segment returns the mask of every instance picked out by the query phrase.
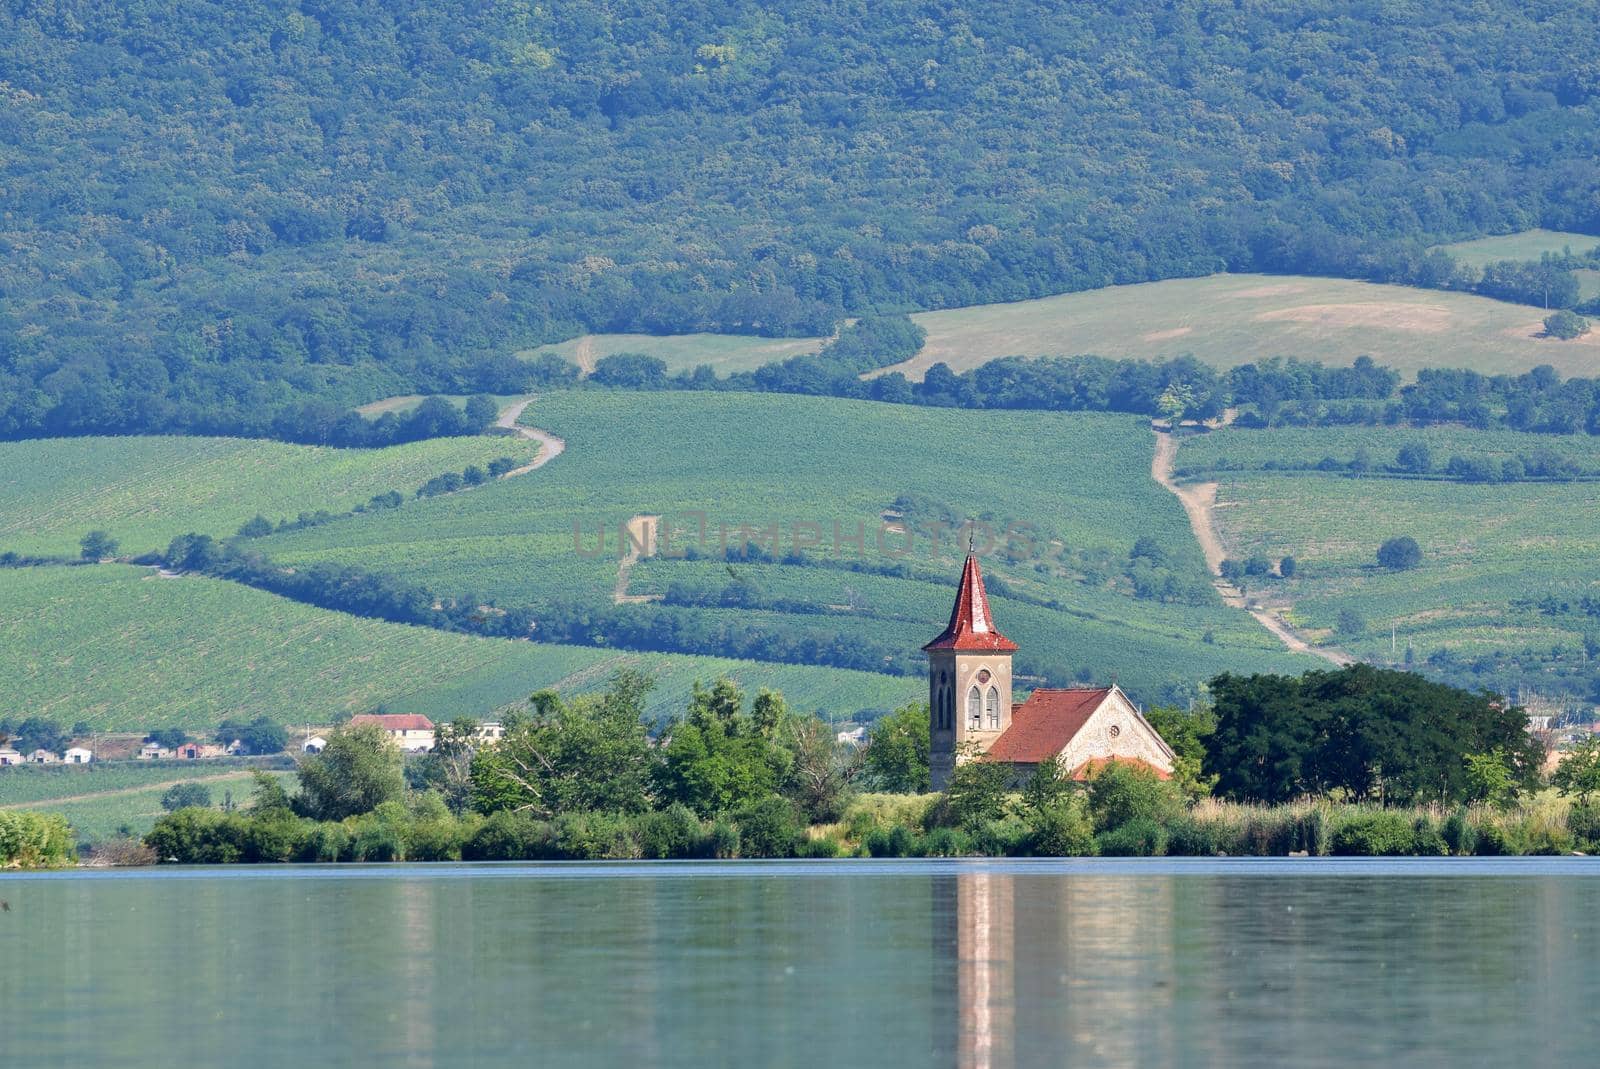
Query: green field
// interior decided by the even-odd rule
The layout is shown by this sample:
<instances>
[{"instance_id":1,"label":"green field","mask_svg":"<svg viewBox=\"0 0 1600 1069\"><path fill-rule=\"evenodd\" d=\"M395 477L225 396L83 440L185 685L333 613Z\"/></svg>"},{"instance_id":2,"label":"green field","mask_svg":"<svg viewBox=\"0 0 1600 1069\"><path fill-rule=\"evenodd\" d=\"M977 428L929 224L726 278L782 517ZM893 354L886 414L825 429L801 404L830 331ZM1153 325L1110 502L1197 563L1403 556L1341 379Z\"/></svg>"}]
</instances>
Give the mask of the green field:
<instances>
[{"instance_id":1,"label":"green field","mask_svg":"<svg viewBox=\"0 0 1600 1069\"><path fill-rule=\"evenodd\" d=\"M130 792L162 784L246 772L261 765L260 759L220 758L197 762L168 760L152 761L124 760L108 762L98 761L85 765L27 765L0 769L0 808L40 804L59 799L116 792Z\"/></svg>"},{"instance_id":2,"label":"green field","mask_svg":"<svg viewBox=\"0 0 1600 1069\"><path fill-rule=\"evenodd\" d=\"M1410 643L1419 659L1445 648L1466 657L1527 652L1530 660L1583 662L1582 641L1597 622L1575 610L1551 614L1528 604L1550 596L1573 607L1586 595L1600 594L1600 485L1591 482L1482 484L1300 472L1253 471L1208 473L1219 482L1216 513L1226 550L1232 557L1295 555L1300 568L1296 579L1264 583L1261 594L1292 599L1296 623L1362 656L1381 660L1389 658L1392 626L1398 649ZM1327 454L1345 458L1365 444L1378 462L1392 459L1392 447L1409 440L1428 440L1438 464L1449 454L1514 454L1542 447L1596 460L1597 446L1589 439L1443 428L1375 431L1364 429L1222 431L1188 441L1179 449L1178 466L1206 466L1202 458L1313 460ZM1384 539L1400 535L1415 537L1425 554L1420 568L1396 573L1377 567L1374 554ZM1365 634L1331 635L1342 609L1365 618Z\"/></svg>"},{"instance_id":3,"label":"green field","mask_svg":"<svg viewBox=\"0 0 1600 1069\"><path fill-rule=\"evenodd\" d=\"M1479 268L1496 261L1538 261L1544 253L1561 254L1564 250L1582 256L1600 246L1600 236L1537 228L1512 234L1484 238L1437 246L1435 247L1452 255L1460 263Z\"/></svg>"},{"instance_id":4,"label":"green field","mask_svg":"<svg viewBox=\"0 0 1600 1069\"><path fill-rule=\"evenodd\" d=\"M120 541L120 553L132 555L164 548L175 535L191 531L227 536L259 512L273 521L320 509L343 511L393 489L408 497L430 477L506 455L529 461L538 453L537 442L497 436L437 439L373 450L336 449L240 439L185 437L89 437L0 443L0 550L31 554L76 554L78 540L90 529L105 529Z\"/></svg>"},{"instance_id":5,"label":"green field","mask_svg":"<svg viewBox=\"0 0 1600 1069\"><path fill-rule=\"evenodd\" d=\"M681 709L693 683L726 674L749 685L778 687L799 707L847 712L891 707L921 691L918 681L865 673L670 655L637 656L605 650L476 638L375 621L307 606L227 582L195 577L160 579L153 570L117 565L0 570L0 645L14 653L0 660L0 692L11 715L40 715L68 724L86 720L94 730L143 730L175 725L203 733L226 717L266 715L282 722L326 722L341 711L418 711L440 719L463 715L482 716L547 686L573 692L599 688L616 667L635 664L661 676L650 710L659 717Z\"/></svg>"},{"instance_id":6,"label":"green field","mask_svg":"<svg viewBox=\"0 0 1600 1069\"><path fill-rule=\"evenodd\" d=\"M1503 430L1477 430L1456 426L1402 427L1381 426L1354 428L1273 428L1269 430L1226 428L1183 438L1176 464L1177 474L1194 476L1229 468L1260 469L1269 464L1281 466L1313 466L1327 456L1346 463L1365 447L1375 468L1393 464L1401 447L1420 443L1429 449L1434 467L1442 469L1452 456L1501 459L1549 452L1570 460L1587 469L1600 468L1600 437L1584 435L1559 435Z\"/></svg>"},{"instance_id":7,"label":"green field","mask_svg":"<svg viewBox=\"0 0 1600 1069\"><path fill-rule=\"evenodd\" d=\"M1365 354L1410 376L1423 367L1469 367L1488 373L1515 373L1548 363L1567 376L1600 374L1600 336L1569 343L1539 337L1544 310L1458 293L1317 277L1227 274L1099 289L1021 302L921 313L912 317L929 332L919 356L894 368L917 380L937 361L961 370L1007 355L1067 355L1091 353L1111 357L1161 358L1189 352L1219 368L1277 355L1344 365Z\"/></svg>"},{"instance_id":8,"label":"green field","mask_svg":"<svg viewBox=\"0 0 1600 1069\"><path fill-rule=\"evenodd\" d=\"M696 333L676 335L614 334L590 334L558 344L525 351L518 355L530 357L540 352L555 352L589 372L602 357L622 353L642 353L662 359L671 371L689 370L700 365L709 365L720 375L758 367L764 364L819 351L827 338L768 338L754 336Z\"/></svg>"},{"instance_id":9,"label":"green field","mask_svg":"<svg viewBox=\"0 0 1600 1069\"><path fill-rule=\"evenodd\" d=\"M421 580L437 590L510 605L608 601L617 577L618 524L637 514L663 515L678 525L695 524L694 512L706 513L712 556L719 556L718 526L736 543L738 526L791 531L795 522L816 524L831 545L833 526L867 532L866 558L884 564L873 538L883 513L903 493L938 500L956 515L1032 523L1066 553L1125 557L1137 535L1150 535L1165 547L1175 568L1198 577L1204 564L1177 503L1149 478L1152 437L1143 421L1118 415L944 411L818 398L732 395L577 392L544 396L522 418L567 439L567 450L555 463L526 478L385 515L263 539L261 546L283 563L348 562ZM1217 603L1193 607L1140 600L1034 562L994 560L989 567L1030 597L1059 602L1060 608L997 602L1003 624L1042 661L1102 680L1114 674L1136 690L1180 680L1192 683L1222 668L1299 665L1250 619ZM841 609L788 621L748 612L751 627L799 626L881 641L912 652L942 625L952 596L958 549L949 537L935 559L924 542L912 560L922 579L894 579L823 568L740 566L768 594ZM723 564L656 559L636 567L629 593L661 593L673 580L729 581ZM609 531L605 555L586 559L574 549L574 523L592 552L601 525Z\"/></svg>"},{"instance_id":10,"label":"green field","mask_svg":"<svg viewBox=\"0 0 1600 1069\"><path fill-rule=\"evenodd\" d=\"M72 825L75 841L95 843L112 838L124 832L142 837L165 811L161 805L161 797L173 782L201 783L211 791L213 807L220 806L231 792L233 803L240 806L247 804L253 792L253 772L236 769L175 767L169 762L164 770L166 778L157 785L141 788L89 790L69 798L44 801L18 806L63 815ZM291 794L296 788L294 773L270 772Z\"/></svg>"}]
</instances>

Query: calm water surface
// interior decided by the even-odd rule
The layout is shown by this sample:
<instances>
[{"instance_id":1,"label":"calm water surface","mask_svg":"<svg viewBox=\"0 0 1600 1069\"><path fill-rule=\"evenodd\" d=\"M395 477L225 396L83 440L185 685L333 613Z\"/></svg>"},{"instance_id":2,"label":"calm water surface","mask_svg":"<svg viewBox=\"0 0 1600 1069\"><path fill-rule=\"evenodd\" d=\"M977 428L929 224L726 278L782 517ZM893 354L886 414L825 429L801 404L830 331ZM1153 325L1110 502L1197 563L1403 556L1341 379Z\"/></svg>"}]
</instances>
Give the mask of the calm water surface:
<instances>
[{"instance_id":1,"label":"calm water surface","mask_svg":"<svg viewBox=\"0 0 1600 1069\"><path fill-rule=\"evenodd\" d=\"M1600 1064L1594 997L1600 989L1600 860L1525 859L1503 862L869 862L172 869L0 876L0 1020L0 1066L794 1066L1459 1065L1571 1066Z\"/></svg>"}]
</instances>

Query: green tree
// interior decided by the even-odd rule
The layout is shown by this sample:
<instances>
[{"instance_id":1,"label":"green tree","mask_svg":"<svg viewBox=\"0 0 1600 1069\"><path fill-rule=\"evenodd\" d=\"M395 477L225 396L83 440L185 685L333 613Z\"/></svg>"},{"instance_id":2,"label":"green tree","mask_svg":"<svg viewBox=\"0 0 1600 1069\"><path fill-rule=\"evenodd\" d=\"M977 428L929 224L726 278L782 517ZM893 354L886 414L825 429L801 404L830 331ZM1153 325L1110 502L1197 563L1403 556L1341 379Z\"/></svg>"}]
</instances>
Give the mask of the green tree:
<instances>
[{"instance_id":1,"label":"green tree","mask_svg":"<svg viewBox=\"0 0 1600 1069\"><path fill-rule=\"evenodd\" d=\"M1526 713L1485 692L1473 693L1428 680L1412 673L1360 664L1333 671L1314 671L1297 678L1277 675L1220 676L1210 682L1217 725L1207 742L1203 773L1217 777L1216 793L1235 799L1278 804L1305 795L1324 796L1337 791L1354 800L1380 800L1386 803L1444 803L1468 800L1474 789L1468 778L1468 755L1500 753L1520 789L1536 782L1541 753L1526 732Z\"/></svg>"},{"instance_id":2,"label":"green tree","mask_svg":"<svg viewBox=\"0 0 1600 1069\"><path fill-rule=\"evenodd\" d=\"M1297 562L1295 557L1291 555L1285 555L1279 562L1278 570L1280 577L1286 579L1293 578L1297 572Z\"/></svg>"},{"instance_id":3,"label":"green tree","mask_svg":"<svg viewBox=\"0 0 1600 1069\"><path fill-rule=\"evenodd\" d=\"M853 783L861 767L854 748L839 742L831 726L815 716L798 716L785 712L781 720L783 725L781 741L792 757L787 778L781 789L782 794L796 805L810 823L830 823L841 819L854 794ZM758 695L755 709L760 710L762 702Z\"/></svg>"},{"instance_id":4,"label":"green tree","mask_svg":"<svg viewBox=\"0 0 1600 1069\"><path fill-rule=\"evenodd\" d=\"M927 792L930 787L930 712L927 702L912 702L877 720L870 732L863 757L867 778L872 788L886 792L918 794Z\"/></svg>"},{"instance_id":5,"label":"green tree","mask_svg":"<svg viewBox=\"0 0 1600 1069\"><path fill-rule=\"evenodd\" d=\"M1383 567L1392 570L1408 570L1416 567L1422 562L1422 551L1415 539L1408 536L1398 536L1385 541L1377 551L1377 561Z\"/></svg>"},{"instance_id":6,"label":"green tree","mask_svg":"<svg viewBox=\"0 0 1600 1069\"><path fill-rule=\"evenodd\" d=\"M300 787L295 803L300 814L314 819L335 821L370 812L386 801L398 799L404 790L401 753L384 729L376 724L364 724L353 727L347 726L334 729L323 752L302 757L298 771Z\"/></svg>"},{"instance_id":7,"label":"green tree","mask_svg":"<svg viewBox=\"0 0 1600 1069\"><path fill-rule=\"evenodd\" d=\"M1589 333L1590 325L1585 318L1568 309L1563 309L1550 314L1543 321L1546 336L1562 340L1571 340Z\"/></svg>"},{"instance_id":8,"label":"green tree","mask_svg":"<svg viewBox=\"0 0 1600 1069\"><path fill-rule=\"evenodd\" d=\"M1401 447L1396 458L1396 466L1400 471L1419 474L1425 474L1432 470L1433 462L1430 448L1423 442L1413 442Z\"/></svg>"},{"instance_id":9,"label":"green tree","mask_svg":"<svg viewBox=\"0 0 1600 1069\"><path fill-rule=\"evenodd\" d=\"M773 794L786 782L793 764L793 754L773 740L778 726L770 723L774 705L768 701L760 719L744 712L742 696L736 684L724 678L707 690L696 683L686 715L667 727L668 743L663 747L662 788L667 797L684 803L703 817L740 807Z\"/></svg>"},{"instance_id":10,"label":"green tree","mask_svg":"<svg viewBox=\"0 0 1600 1069\"><path fill-rule=\"evenodd\" d=\"M1176 428L1187 412L1195 407L1195 393L1188 383L1172 383L1162 392L1157 400L1157 409L1170 426Z\"/></svg>"},{"instance_id":11,"label":"green tree","mask_svg":"<svg viewBox=\"0 0 1600 1069\"><path fill-rule=\"evenodd\" d=\"M471 428L482 429L494 424L498 415L498 406L492 397L479 394L468 398L464 411L465 418Z\"/></svg>"},{"instance_id":12,"label":"green tree","mask_svg":"<svg viewBox=\"0 0 1600 1069\"><path fill-rule=\"evenodd\" d=\"M1567 752L1554 772L1551 782L1562 796L1576 795L1581 805L1587 805L1592 794L1600 793L1600 736L1590 735Z\"/></svg>"},{"instance_id":13,"label":"green tree","mask_svg":"<svg viewBox=\"0 0 1600 1069\"><path fill-rule=\"evenodd\" d=\"M1366 621L1359 613L1352 609L1345 608L1339 611L1336 618L1335 630L1341 635L1348 637L1357 637L1366 631Z\"/></svg>"},{"instance_id":14,"label":"green tree","mask_svg":"<svg viewBox=\"0 0 1600 1069\"><path fill-rule=\"evenodd\" d=\"M1497 809L1507 809L1514 803L1518 795L1519 781L1518 769L1502 747L1490 752L1466 755L1465 800L1471 802L1483 802Z\"/></svg>"},{"instance_id":15,"label":"green tree","mask_svg":"<svg viewBox=\"0 0 1600 1069\"><path fill-rule=\"evenodd\" d=\"M1007 796L1014 771L1009 763L976 759L960 762L953 773L945 793L944 808L951 822L958 825L973 827L1005 815Z\"/></svg>"},{"instance_id":16,"label":"green tree","mask_svg":"<svg viewBox=\"0 0 1600 1069\"><path fill-rule=\"evenodd\" d=\"M211 792L205 785L198 783L180 783L168 788L161 797L160 802L163 809L169 812L191 807L208 808L211 804Z\"/></svg>"},{"instance_id":17,"label":"green tree","mask_svg":"<svg viewBox=\"0 0 1600 1069\"><path fill-rule=\"evenodd\" d=\"M214 737L218 743L226 746L237 740L244 746L248 753L255 755L265 755L281 753L287 744L288 734L285 728L268 717L261 716L248 721L230 718L219 725Z\"/></svg>"},{"instance_id":18,"label":"green tree","mask_svg":"<svg viewBox=\"0 0 1600 1069\"><path fill-rule=\"evenodd\" d=\"M176 749L188 740L189 736L182 728L164 728L148 733L145 738L146 742L154 743L168 750Z\"/></svg>"},{"instance_id":19,"label":"green tree","mask_svg":"<svg viewBox=\"0 0 1600 1069\"><path fill-rule=\"evenodd\" d=\"M1208 793L1215 782L1215 776L1205 774L1206 741L1216 728L1214 711L1208 705L1189 710L1171 706L1153 706L1145 714L1145 719L1173 750L1176 756L1173 779L1185 792L1197 797Z\"/></svg>"},{"instance_id":20,"label":"green tree","mask_svg":"<svg viewBox=\"0 0 1600 1069\"><path fill-rule=\"evenodd\" d=\"M564 701L552 692L540 692L530 699L534 712L509 730L496 746L477 749L470 763L472 805L481 813L510 810L547 818L578 811L629 813L650 809L657 755L648 738L644 702L652 683L650 675L626 668L615 673L606 692Z\"/></svg>"},{"instance_id":21,"label":"green tree","mask_svg":"<svg viewBox=\"0 0 1600 1069\"><path fill-rule=\"evenodd\" d=\"M80 556L85 561L99 561L115 556L118 549L118 542L108 532L101 530L93 530L84 535L80 542Z\"/></svg>"}]
</instances>

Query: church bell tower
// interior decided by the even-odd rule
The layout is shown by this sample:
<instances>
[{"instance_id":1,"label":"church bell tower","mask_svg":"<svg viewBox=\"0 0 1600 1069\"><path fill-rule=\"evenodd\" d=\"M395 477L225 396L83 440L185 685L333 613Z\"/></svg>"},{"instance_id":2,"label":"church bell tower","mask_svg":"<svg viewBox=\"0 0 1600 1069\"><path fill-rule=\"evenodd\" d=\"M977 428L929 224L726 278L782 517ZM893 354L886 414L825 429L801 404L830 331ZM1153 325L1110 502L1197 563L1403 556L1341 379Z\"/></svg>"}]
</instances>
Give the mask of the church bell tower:
<instances>
[{"instance_id":1,"label":"church bell tower","mask_svg":"<svg viewBox=\"0 0 1600 1069\"><path fill-rule=\"evenodd\" d=\"M1012 655L1019 647L995 630L976 554L968 552L950 620L944 632L923 647L929 658L930 754L931 785L934 790L944 790L958 762L988 750L1012 722Z\"/></svg>"}]
</instances>

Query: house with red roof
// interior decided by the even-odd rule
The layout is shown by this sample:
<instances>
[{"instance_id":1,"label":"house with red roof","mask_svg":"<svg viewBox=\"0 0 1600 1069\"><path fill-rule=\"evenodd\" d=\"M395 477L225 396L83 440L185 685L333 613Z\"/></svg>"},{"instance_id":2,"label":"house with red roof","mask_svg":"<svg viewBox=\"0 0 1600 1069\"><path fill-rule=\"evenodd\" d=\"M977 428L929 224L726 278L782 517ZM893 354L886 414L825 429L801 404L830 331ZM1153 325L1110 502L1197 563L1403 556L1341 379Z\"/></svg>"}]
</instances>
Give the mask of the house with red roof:
<instances>
[{"instance_id":1,"label":"house with red roof","mask_svg":"<svg viewBox=\"0 0 1600 1069\"><path fill-rule=\"evenodd\" d=\"M976 554L968 553L949 622L942 633L923 647L929 658L930 714L930 765L933 790L943 790L958 763L975 759L1010 762L1021 780L1043 763L1051 760L1075 778L1086 778L1109 761L1140 763L1165 778L1172 774L1175 754L1143 717L1141 710L1116 686L1034 690L1023 703L1012 702L1012 656L1019 647L1000 633L994 623Z\"/></svg>"},{"instance_id":2,"label":"house with red roof","mask_svg":"<svg viewBox=\"0 0 1600 1069\"><path fill-rule=\"evenodd\" d=\"M349 723L352 727L368 724L375 724L383 728L395 742L403 753L424 753L432 750L435 743L435 725L425 716L414 714L362 714L352 717Z\"/></svg>"}]
</instances>

